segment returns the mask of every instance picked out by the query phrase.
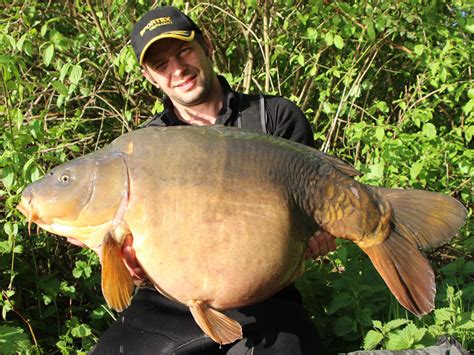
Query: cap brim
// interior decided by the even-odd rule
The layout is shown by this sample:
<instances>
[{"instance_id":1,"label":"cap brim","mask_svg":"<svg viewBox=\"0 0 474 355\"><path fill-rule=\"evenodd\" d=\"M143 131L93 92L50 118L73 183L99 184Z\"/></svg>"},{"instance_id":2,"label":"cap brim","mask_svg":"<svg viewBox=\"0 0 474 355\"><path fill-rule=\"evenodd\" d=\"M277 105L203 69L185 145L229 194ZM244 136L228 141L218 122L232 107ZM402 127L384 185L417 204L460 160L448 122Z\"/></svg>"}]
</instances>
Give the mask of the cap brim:
<instances>
[{"instance_id":1,"label":"cap brim","mask_svg":"<svg viewBox=\"0 0 474 355\"><path fill-rule=\"evenodd\" d=\"M170 32L163 33L151 39L142 50L139 61L139 64L142 65L145 54L148 49L151 45L159 40L166 38L174 38L180 40L189 42L193 40L195 36L195 31L168 31Z\"/></svg>"}]
</instances>

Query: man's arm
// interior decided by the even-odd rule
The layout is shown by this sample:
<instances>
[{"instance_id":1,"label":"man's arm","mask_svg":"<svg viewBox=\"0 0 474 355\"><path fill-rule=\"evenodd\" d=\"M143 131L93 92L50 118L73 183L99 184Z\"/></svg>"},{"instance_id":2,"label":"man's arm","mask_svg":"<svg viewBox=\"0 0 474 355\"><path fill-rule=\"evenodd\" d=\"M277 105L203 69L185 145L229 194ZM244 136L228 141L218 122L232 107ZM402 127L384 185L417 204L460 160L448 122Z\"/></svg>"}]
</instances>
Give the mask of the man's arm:
<instances>
[{"instance_id":1,"label":"man's arm","mask_svg":"<svg viewBox=\"0 0 474 355\"><path fill-rule=\"evenodd\" d=\"M291 101L285 98L274 96L265 96L265 103L267 115L267 128L269 133L275 136L283 138L314 147L314 142L313 133L310 125L303 112Z\"/></svg>"}]
</instances>

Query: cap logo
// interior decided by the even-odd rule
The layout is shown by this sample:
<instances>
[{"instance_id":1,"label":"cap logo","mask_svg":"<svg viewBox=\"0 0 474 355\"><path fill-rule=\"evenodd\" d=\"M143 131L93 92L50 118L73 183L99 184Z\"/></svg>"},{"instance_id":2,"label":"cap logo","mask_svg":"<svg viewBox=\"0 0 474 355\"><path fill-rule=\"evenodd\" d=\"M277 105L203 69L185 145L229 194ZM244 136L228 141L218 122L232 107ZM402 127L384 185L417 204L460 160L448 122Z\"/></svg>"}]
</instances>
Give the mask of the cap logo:
<instances>
[{"instance_id":1,"label":"cap logo","mask_svg":"<svg viewBox=\"0 0 474 355\"><path fill-rule=\"evenodd\" d=\"M172 22L171 17L167 16L169 17L163 17L154 19L147 23L147 25L140 31L140 35L143 36L146 31L150 31L156 28L161 26L166 25L172 24Z\"/></svg>"}]
</instances>

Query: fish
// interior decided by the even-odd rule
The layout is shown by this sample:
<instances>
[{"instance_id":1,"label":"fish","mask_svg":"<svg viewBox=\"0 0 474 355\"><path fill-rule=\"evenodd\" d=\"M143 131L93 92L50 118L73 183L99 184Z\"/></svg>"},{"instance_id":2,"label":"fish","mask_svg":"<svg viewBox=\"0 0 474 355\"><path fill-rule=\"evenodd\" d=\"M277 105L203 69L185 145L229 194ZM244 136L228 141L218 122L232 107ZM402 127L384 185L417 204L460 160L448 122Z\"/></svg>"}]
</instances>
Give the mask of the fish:
<instances>
[{"instance_id":1,"label":"fish","mask_svg":"<svg viewBox=\"0 0 474 355\"><path fill-rule=\"evenodd\" d=\"M465 224L467 211L456 198L429 191L395 189L366 185L354 179L360 174L353 166L313 148L284 139L225 126L180 127L147 127L124 134L103 148L55 167L41 179L28 185L22 193L18 209L32 223L51 233L68 238L97 252L100 257L102 292L110 308L121 311L129 306L134 288L133 272L124 261L123 249L133 250L138 267L161 294L187 306L202 331L219 344L228 344L242 338L242 326L225 314L226 310L250 305L266 299L293 282L304 273L304 262L311 236L324 231L334 237L351 241L363 250L400 304L419 317L433 310L436 287L433 269L421 250L447 242Z\"/></svg>"}]
</instances>

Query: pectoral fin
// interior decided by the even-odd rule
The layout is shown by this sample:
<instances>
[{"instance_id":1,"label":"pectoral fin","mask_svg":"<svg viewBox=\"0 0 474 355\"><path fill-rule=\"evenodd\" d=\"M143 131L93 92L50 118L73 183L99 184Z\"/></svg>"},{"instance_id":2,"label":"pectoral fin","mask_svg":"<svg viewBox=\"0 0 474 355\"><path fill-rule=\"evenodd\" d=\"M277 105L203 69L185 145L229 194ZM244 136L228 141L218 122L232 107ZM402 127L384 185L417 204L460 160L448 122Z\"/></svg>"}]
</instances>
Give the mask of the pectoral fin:
<instances>
[{"instance_id":1,"label":"pectoral fin","mask_svg":"<svg viewBox=\"0 0 474 355\"><path fill-rule=\"evenodd\" d=\"M196 322L205 333L214 341L222 345L233 343L235 341L242 338L242 329L239 323L220 312L208 307L204 302L196 300L189 306L191 312Z\"/></svg>"},{"instance_id":2,"label":"pectoral fin","mask_svg":"<svg viewBox=\"0 0 474 355\"><path fill-rule=\"evenodd\" d=\"M102 291L107 303L109 307L117 311L122 311L129 306L134 286L133 279L123 261L121 250L121 246L117 244L110 234L107 234L102 245L102 256L101 260L102 264Z\"/></svg>"}]
</instances>

